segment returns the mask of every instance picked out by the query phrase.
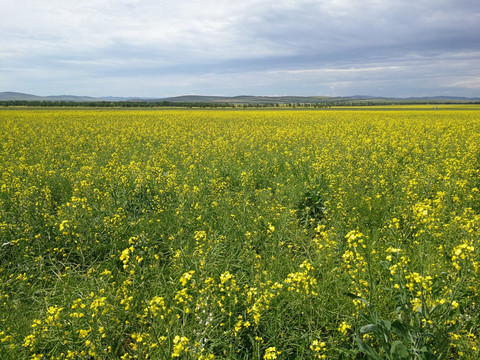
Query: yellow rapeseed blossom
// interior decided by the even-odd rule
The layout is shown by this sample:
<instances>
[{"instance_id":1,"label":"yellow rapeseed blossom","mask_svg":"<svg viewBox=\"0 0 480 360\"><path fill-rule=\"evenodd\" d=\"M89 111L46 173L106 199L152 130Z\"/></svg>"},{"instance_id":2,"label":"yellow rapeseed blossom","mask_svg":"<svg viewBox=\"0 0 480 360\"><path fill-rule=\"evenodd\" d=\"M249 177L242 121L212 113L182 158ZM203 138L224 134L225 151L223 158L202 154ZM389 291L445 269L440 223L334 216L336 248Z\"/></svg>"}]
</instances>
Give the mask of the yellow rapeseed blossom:
<instances>
[{"instance_id":1,"label":"yellow rapeseed blossom","mask_svg":"<svg viewBox=\"0 0 480 360\"><path fill-rule=\"evenodd\" d=\"M276 347L270 347L265 350L265 353L263 357L264 360L268 360L277 359L281 352L276 350Z\"/></svg>"},{"instance_id":2,"label":"yellow rapeseed blossom","mask_svg":"<svg viewBox=\"0 0 480 360\"><path fill-rule=\"evenodd\" d=\"M318 340L313 340L312 344L310 345L310 349L313 351L314 355L315 358L320 359L326 359L327 357L326 353L325 355L326 349L326 343L322 341Z\"/></svg>"},{"instance_id":3,"label":"yellow rapeseed blossom","mask_svg":"<svg viewBox=\"0 0 480 360\"><path fill-rule=\"evenodd\" d=\"M171 355L173 357L180 357L184 352L188 352L188 348L187 346L190 340L186 337L176 335L173 341L173 351Z\"/></svg>"}]
</instances>

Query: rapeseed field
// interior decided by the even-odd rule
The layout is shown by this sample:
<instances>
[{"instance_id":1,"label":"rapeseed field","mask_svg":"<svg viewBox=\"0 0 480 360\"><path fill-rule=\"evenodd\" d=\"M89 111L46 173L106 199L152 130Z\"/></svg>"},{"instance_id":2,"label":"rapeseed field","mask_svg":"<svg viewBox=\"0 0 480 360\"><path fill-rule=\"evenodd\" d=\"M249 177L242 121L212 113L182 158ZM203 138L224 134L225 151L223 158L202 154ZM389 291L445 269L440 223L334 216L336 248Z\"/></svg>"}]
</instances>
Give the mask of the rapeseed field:
<instances>
[{"instance_id":1,"label":"rapeseed field","mask_svg":"<svg viewBox=\"0 0 480 360\"><path fill-rule=\"evenodd\" d=\"M480 359L480 277L480 108L449 108L441 109L295 110L146 110L2 109L0 118L0 359L435 359Z\"/></svg>"}]
</instances>

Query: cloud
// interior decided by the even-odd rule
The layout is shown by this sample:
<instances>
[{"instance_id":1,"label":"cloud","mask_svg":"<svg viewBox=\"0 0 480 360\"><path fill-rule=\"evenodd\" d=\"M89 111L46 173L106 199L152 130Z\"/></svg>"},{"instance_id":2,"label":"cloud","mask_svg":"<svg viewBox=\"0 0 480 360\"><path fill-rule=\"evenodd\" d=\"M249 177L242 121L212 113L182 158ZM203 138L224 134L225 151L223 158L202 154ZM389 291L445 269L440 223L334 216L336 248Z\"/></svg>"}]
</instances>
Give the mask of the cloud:
<instances>
[{"instance_id":1,"label":"cloud","mask_svg":"<svg viewBox=\"0 0 480 360\"><path fill-rule=\"evenodd\" d=\"M204 0L161 1L151 0L28 0L20 1L4 0L0 5L3 20L0 24L0 78L6 90L34 91L40 94L83 91L93 95L128 95L159 96L164 94L205 93L211 91L233 95L255 91L296 94L309 91L319 95L332 88L362 93L375 90L395 93L435 91L440 84L448 91L473 95L477 88L469 81L478 75L480 40L480 3L475 0L424 0L395 2L384 0L365 0L361 2L350 0L246 0L241 2ZM128 83L131 87L117 87L117 83ZM309 85L307 80L314 80L317 86ZM141 93L126 93L137 88ZM419 80L423 81L417 88L413 85Z\"/></svg>"},{"instance_id":2,"label":"cloud","mask_svg":"<svg viewBox=\"0 0 480 360\"><path fill-rule=\"evenodd\" d=\"M449 86L453 87L466 88L471 89L480 90L480 76L479 76L472 78L468 78L464 80L454 82Z\"/></svg>"}]
</instances>

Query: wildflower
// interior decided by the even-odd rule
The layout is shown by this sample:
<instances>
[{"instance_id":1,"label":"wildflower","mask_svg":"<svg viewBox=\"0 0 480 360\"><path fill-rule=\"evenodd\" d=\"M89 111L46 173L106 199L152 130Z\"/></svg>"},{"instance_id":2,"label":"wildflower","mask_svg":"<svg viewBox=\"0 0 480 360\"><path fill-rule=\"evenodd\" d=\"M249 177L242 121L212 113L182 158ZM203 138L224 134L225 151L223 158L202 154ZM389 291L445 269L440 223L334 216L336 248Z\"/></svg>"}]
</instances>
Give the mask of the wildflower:
<instances>
[{"instance_id":1,"label":"wildflower","mask_svg":"<svg viewBox=\"0 0 480 360\"><path fill-rule=\"evenodd\" d=\"M310 346L310 348L314 353L315 358L320 359L326 359L326 353L325 355L326 347L326 343L318 340L314 340Z\"/></svg>"},{"instance_id":2,"label":"wildflower","mask_svg":"<svg viewBox=\"0 0 480 360\"><path fill-rule=\"evenodd\" d=\"M225 284L229 279L233 278L233 275L228 271L225 272L220 275L221 284Z\"/></svg>"},{"instance_id":3,"label":"wildflower","mask_svg":"<svg viewBox=\"0 0 480 360\"><path fill-rule=\"evenodd\" d=\"M266 349L263 359L266 360L278 359L277 358L277 356L281 354L281 352L276 350L276 347L270 347Z\"/></svg>"},{"instance_id":4,"label":"wildflower","mask_svg":"<svg viewBox=\"0 0 480 360\"><path fill-rule=\"evenodd\" d=\"M192 277L195 272L196 271L190 271L185 273L184 273L180 279L180 284L181 282L182 286L185 286L187 283Z\"/></svg>"},{"instance_id":5,"label":"wildflower","mask_svg":"<svg viewBox=\"0 0 480 360\"><path fill-rule=\"evenodd\" d=\"M70 222L67 220L63 220L59 225L59 230L62 231L69 226L68 223Z\"/></svg>"},{"instance_id":6,"label":"wildflower","mask_svg":"<svg viewBox=\"0 0 480 360\"><path fill-rule=\"evenodd\" d=\"M422 310L422 302L419 298L415 298L410 301L412 305L412 308L414 312L421 312Z\"/></svg>"},{"instance_id":7,"label":"wildflower","mask_svg":"<svg viewBox=\"0 0 480 360\"><path fill-rule=\"evenodd\" d=\"M350 329L352 328L351 325L347 324L346 321L343 321L339 326L337 330L343 334L343 335L347 335Z\"/></svg>"},{"instance_id":8,"label":"wildflower","mask_svg":"<svg viewBox=\"0 0 480 360\"><path fill-rule=\"evenodd\" d=\"M176 335L173 341L174 346L173 347L173 351L171 355L173 357L180 357L183 351L184 353L188 352L188 350L187 346L190 340L186 337Z\"/></svg>"},{"instance_id":9,"label":"wildflower","mask_svg":"<svg viewBox=\"0 0 480 360\"><path fill-rule=\"evenodd\" d=\"M275 227L273 225L269 223L268 225L268 229L267 232L271 234L272 233L275 231Z\"/></svg>"},{"instance_id":10,"label":"wildflower","mask_svg":"<svg viewBox=\"0 0 480 360\"><path fill-rule=\"evenodd\" d=\"M87 337L89 333L92 330L90 329L86 330L84 329L80 329L79 331L79 335L82 339L83 338Z\"/></svg>"},{"instance_id":11,"label":"wildflower","mask_svg":"<svg viewBox=\"0 0 480 360\"><path fill-rule=\"evenodd\" d=\"M120 256L120 259L123 263L123 268L126 269L128 268L128 264L130 259L130 257L129 253L134 251L134 247L132 246L130 246L130 247L123 250Z\"/></svg>"}]
</instances>

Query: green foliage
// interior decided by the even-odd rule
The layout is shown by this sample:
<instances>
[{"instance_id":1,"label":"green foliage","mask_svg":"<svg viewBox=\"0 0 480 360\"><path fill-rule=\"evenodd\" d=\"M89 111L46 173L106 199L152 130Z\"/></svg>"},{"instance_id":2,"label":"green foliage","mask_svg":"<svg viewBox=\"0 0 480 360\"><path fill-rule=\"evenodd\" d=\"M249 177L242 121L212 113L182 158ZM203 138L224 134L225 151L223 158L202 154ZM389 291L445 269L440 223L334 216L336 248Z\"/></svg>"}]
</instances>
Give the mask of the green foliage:
<instances>
[{"instance_id":1,"label":"green foliage","mask_svg":"<svg viewBox=\"0 0 480 360\"><path fill-rule=\"evenodd\" d=\"M297 206L298 210L297 214L300 221L303 226L308 227L315 226L319 224L321 220L325 218L326 209L320 193L319 191L313 190L309 190L304 194L302 198L299 202Z\"/></svg>"}]
</instances>

